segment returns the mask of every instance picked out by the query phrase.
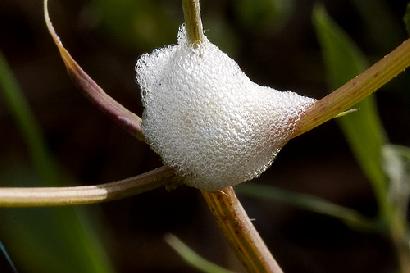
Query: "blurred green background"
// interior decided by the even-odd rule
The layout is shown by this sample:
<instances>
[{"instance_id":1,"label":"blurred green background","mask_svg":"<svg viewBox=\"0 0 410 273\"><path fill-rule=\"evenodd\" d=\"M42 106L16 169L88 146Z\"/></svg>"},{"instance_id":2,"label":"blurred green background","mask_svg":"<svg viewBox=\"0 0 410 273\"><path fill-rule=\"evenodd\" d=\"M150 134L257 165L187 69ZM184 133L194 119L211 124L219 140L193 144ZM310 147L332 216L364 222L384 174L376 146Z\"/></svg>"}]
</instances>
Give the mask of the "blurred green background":
<instances>
[{"instance_id":1,"label":"blurred green background","mask_svg":"<svg viewBox=\"0 0 410 273\"><path fill-rule=\"evenodd\" d=\"M137 141L113 124L88 101L70 80L43 23L42 0L0 0L0 50L13 75L7 75L7 64L0 71L3 78L14 77L21 89L22 97L0 95L0 186L67 184L89 185L112 181L139 174L161 165L159 158L145 145ZM80 272L84 273L173 272L199 272L186 265L164 241L164 234L174 233L206 258L232 270L244 271L217 228L197 190L185 187L169 192L161 189L138 196L101 205L63 209L0 209L0 236L20 272ZM403 21L407 0L337 0L321 1L331 17L347 34L362 52L360 62L350 66L357 56L340 68L331 64L328 58L346 60L343 47L324 56L311 18L315 0L224 0L220 1L201 1L202 15L205 32L209 39L236 60L240 66L254 82L281 90L290 90L319 99L362 68L383 56L407 37ZM87 72L111 95L137 114L142 114L139 91L135 81L134 64L139 55L165 45L175 43L177 28L183 21L180 0L108 0L74 1L50 0L50 11L53 22L66 47ZM393 246L385 235L351 229L346 223L327 216L307 211L282 202L272 202L249 196L244 189L239 196L257 228L286 273L394 272L395 260ZM377 215L377 205L367 173L361 170L340 128L332 121L290 142L279 155L272 167L252 184L270 185L296 192L310 194L356 210L371 219ZM380 119L390 143L410 146L410 76L408 72L382 88L375 97ZM14 93L18 92L18 86L9 86ZM365 127L358 127L371 137ZM322 32L322 47L325 40ZM357 71L351 75L346 71Z\"/></svg>"}]
</instances>

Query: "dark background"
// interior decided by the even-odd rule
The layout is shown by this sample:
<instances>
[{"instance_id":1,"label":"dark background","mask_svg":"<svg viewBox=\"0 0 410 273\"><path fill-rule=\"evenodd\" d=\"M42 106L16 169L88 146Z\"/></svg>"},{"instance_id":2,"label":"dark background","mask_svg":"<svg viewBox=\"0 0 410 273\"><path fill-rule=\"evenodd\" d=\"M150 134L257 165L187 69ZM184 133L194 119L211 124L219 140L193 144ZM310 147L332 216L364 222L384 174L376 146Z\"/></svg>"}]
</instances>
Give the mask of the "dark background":
<instances>
[{"instance_id":1,"label":"dark background","mask_svg":"<svg viewBox=\"0 0 410 273\"><path fill-rule=\"evenodd\" d=\"M137 141L99 112L80 92L69 78L43 22L42 1L0 0L0 49L9 63L43 131L49 150L59 165L75 184L89 185L112 181L139 174L161 165L160 159L144 144ZM175 43L177 30L183 19L179 1L133 1L129 0L57 1L50 2L50 11L53 22L66 47L87 72L112 96L138 115L142 113L139 90L135 80L134 64L139 55L164 45ZM323 97L328 91L321 53L311 21L311 13L314 1L296 0L292 1L278 1L289 7L265 9L257 0L255 10L249 9L245 1L202 1L202 16L206 33L210 40L234 58L251 79L260 84L317 98ZM117 272L198 272L186 265L163 240L164 234L174 233L209 260L238 271L243 270L224 240L197 190L184 187L169 192L161 189L123 200L90 207L99 220L104 245ZM388 240L380 235L353 231L337 220L283 205L239 196L257 228L285 272L333 272L393 272L395 260L392 248ZM332 121L290 142L279 155L272 167L259 178L249 183L264 183L299 192L309 193L358 210L369 217L376 216L377 210L371 187L356 163L343 136L336 123ZM335 0L323 1L329 13L360 47L371 63L380 58L407 37L402 21L407 1L393 1ZM410 95L407 75L398 78L377 93L380 116L391 143L410 146ZM32 173L32 165L24 142L14 120L0 96L0 172L11 180L0 182L2 186L19 185L17 172ZM11 245L10 254L22 272L31 265L19 265L20 255L30 255L36 246L27 246L27 253L18 253ZM383 32L387 23L394 25L395 32ZM0 239L9 245L12 239L0 233ZM390 18L379 16L379 4Z\"/></svg>"}]
</instances>

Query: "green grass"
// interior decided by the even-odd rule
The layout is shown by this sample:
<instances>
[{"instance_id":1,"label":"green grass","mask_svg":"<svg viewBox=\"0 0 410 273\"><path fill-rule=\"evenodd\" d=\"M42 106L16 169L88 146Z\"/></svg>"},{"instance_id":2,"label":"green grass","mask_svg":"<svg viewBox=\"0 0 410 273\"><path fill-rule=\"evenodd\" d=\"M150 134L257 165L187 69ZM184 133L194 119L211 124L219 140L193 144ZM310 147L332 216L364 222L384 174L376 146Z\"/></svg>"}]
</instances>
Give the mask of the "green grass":
<instances>
[{"instance_id":1,"label":"green grass","mask_svg":"<svg viewBox=\"0 0 410 273\"><path fill-rule=\"evenodd\" d=\"M1 222L0 233L11 254L16 262L16 266L24 272L58 273L71 273L75 272L88 273L113 273L112 267L103 248L98 230L100 228L97 221L89 220L89 215L84 209L74 208L43 208L41 209L9 209L0 211ZM0 52L0 94L14 119L28 150L33 168L15 168L11 166L6 170L0 170L0 175L2 186L20 186L27 185L40 186L63 185L69 178L61 173L52 157L48 151L40 128L28 103L3 55Z\"/></svg>"}]
</instances>

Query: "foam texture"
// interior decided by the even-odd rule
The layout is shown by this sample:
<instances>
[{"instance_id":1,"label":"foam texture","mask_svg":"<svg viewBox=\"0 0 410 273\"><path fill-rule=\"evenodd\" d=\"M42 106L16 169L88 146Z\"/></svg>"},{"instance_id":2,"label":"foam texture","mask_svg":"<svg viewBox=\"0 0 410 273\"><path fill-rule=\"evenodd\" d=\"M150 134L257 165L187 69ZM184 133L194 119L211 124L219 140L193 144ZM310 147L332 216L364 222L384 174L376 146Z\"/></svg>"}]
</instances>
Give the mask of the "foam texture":
<instances>
[{"instance_id":1,"label":"foam texture","mask_svg":"<svg viewBox=\"0 0 410 273\"><path fill-rule=\"evenodd\" d=\"M143 115L143 126L147 141L155 152L161 156L165 164L176 169L179 174L186 177L186 184L200 189L213 191L249 180L258 176L269 167L281 148L286 142L301 115L315 100L291 92L278 91L268 87L260 86L251 81L233 60L206 39L200 46L193 48L187 44L185 29L181 27L178 34L178 44L155 50L150 54L143 54L136 64L137 79L142 91L142 99L145 109Z\"/></svg>"}]
</instances>

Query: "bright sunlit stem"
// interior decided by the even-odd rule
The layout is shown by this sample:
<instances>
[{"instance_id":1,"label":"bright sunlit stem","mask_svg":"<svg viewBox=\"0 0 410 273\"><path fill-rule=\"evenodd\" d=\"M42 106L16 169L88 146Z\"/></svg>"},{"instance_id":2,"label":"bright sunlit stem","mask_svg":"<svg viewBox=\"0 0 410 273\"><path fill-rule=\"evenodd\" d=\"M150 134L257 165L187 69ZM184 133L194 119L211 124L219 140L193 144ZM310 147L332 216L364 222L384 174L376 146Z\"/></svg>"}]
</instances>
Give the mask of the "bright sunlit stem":
<instances>
[{"instance_id":1,"label":"bright sunlit stem","mask_svg":"<svg viewBox=\"0 0 410 273\"><path fill-rule=\"evenodd\" d=\"M410 66L410 38L395 49L364 72L349 81L335 91L318 101L301 117L291 138L298 136L312 129L333 118L343 111L345 111L374 92Z\"/></svg>"},{"instance_id":2,"label":"bright sunlit stem","mask_svg":"<svg viewBox=\"0 0 410 273\"><path fill-rule=\"evenodd\" d=\"M202 24L200 16L200 5L199 0L182 0L182 4L185 22L185 24L188 40L193 46L198 45L202 42L204 37Z\"/></svg>"}]
</instances>

